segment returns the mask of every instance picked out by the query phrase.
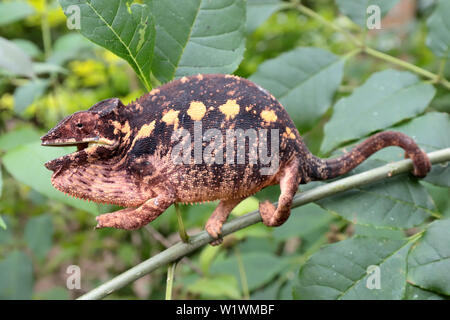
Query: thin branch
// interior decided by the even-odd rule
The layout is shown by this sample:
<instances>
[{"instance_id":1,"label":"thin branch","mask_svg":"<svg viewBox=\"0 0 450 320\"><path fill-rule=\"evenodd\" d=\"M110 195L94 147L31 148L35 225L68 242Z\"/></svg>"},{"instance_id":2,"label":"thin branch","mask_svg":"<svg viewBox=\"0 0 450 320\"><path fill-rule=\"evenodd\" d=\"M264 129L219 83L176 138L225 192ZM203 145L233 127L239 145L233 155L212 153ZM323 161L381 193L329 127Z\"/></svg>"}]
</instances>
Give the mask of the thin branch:
<instances>
[{"instance_id":1,"label":"thin branch","mask_svg":"<svg viewBox=\"0 0 450 320\"><path fill-rule=\"evenodd\" d=\"M153 238L154 238L161 244L166 248L170 247L171 245L170 241L168 240L160 233L150 225L147 225L145 228ZM188 258L187 257L183 257L180 261L180 262L185 263L195 272L201 276L203 276L203 272Z\"/></svg>"},{"instance_id":2,"label":"thin branch","mask_svg":"<svg viewBox=\"0 0 450 320\"><path fill-rule=\"evenodd\" d=\"M168 267L167 275L166 292L165 299L168 300L172 300L172 294L174 278L177 262L172 262Z\"/></svg>"},{"instance_id":3,"label":"thin branch","mask_svg":"<svg viewBox=\"0 0 450 320\"><path fill-rule=\"evenodd\" d=\"M78 299L100 299L123 287L162 266L172 263L214 240L213 238L203 231L190 237L189 243L179 242L167 249L110 280L82 296ZM292 207L297 207L354 188L410 171L413 168L411 160L407 159L392 163L358 174L332 182L325 184L311 190L300 193L295 196ZM258 210L250 213L232 220L224 225L222 231L223 236L225 236L262 221ZM436 164L450 161L450 148L437 151L428 154L432 164Z\"/></svg>"},{"instance_id":4,"label":"thin branch","mask_svg":"<svg viewBox=\"0 0 450 320\"><path fill-rule=\"evenodd\" d=\"M448 89L450 89L450 82L442 76L443 70L438 74L434 73L410 63L387 54L369 47L365 47L363 51L372 56L399 66L411 71L415 72L415 73L430 79L435 83L439 83ZM442 63L441 64L441 68L443 68Z\"/></svg>"}]
</instances>

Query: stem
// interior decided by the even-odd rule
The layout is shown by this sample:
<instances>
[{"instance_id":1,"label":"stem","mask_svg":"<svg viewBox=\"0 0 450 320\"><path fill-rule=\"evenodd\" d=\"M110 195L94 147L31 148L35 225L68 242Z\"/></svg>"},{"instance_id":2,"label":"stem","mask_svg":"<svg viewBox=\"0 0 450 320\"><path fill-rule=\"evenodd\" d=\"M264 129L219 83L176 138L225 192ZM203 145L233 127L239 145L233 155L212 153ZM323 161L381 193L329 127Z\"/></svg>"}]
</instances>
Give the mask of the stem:
<instances>
[{"instance_id":1,"label":"stem","mask_svg":"<svg viewBox=\"0 0 450 320\"><path fill-rule=\"evenodd\" d=\"M248 285L248 283L244 266L240 252L239 250L236 246L234 249L238 265L243 294L243 299L248 300L250 299L250 295Z\"/></svg>"},{"instance_id":2,"label":"stem","mask_svg":"<svg viewBox=\"0 0 450 320\"><path fill-rule=\"evenodd\" d=\"M175 261L183 257L214 240L205 230L191 237L189 243L179 242L160 253L141 263L110 280L82 296L78 299L100 299L125 286L139 278L144 276L162 266ZM294 208L311 202L316 201L341 192L391 177L403 173L408 172L414 167L410 158L396 162L387 164L381 167L369 170L365 172L325 184L311 190L297 194L294 198L292 207ZM222 235L225 236L262 221L258 210L247 214L234 219L223 225ZM436 164L450 161L450 148L446 148L435 152L427 153L432 164Z\"/></svg>"},{"instance_id":3,"label":"stem","mask_svg":"<svg viewBox=\"0 0 450 320\"><path fill-rule=\"evenodd\" d=\"M165 299L168 300L172 300L172 292L173 286L174 276L176 265L178 263L174 262L168 266L167 277L166 294Z\"/></svg>"},{"instance_id":4,"label":"stem","mask_svg":"<svg viewBox=\"0 0 450 320\"><path fill-rule=\"evenodd\" d=\"M405 61L384 53L369 47L365 47L364 50L366 53L370 55L380 59L402 67L406 69L414 72L427 78L431 79L433 83L438 83L442 85L448 89L450 89L450 82L446 79L440 74L436 74Z\"/></svg>"},{"instance_id":5,"label":"stem","mask_svg":"<svg viewBox=\"0 0 450 320\"><path fill-rule=\"evenodd\" d=\"M347 60L358 54L362 52L364 50L361 48L357 48L353 50L342 56L343 61L344 60Z\"/></svg>"},{"instance_id":6,"label":"stem","mask_svg":"<svg viewBox=\"0 0 450 320\"><path fill-rule=\"evenodd\" d=\"M441 59L439 67L438 75L437 76L439 81L443 79L445 80L444 77L445 68L447 60L448 59L442 58L444 59Z\"/></svg>"},{"instance_id":7,"label":"stem","mask_svg":"<svg viewBox=\"0 0 450 320\"><path fill-rule=\"evenodd\" d=\"M433 80L435 80L437 76L437 75L429 71L416 66L416 65L409 63L405 61L379 51L368 47L366 47L364 51L368 54L372 56L376 57L380 59L400 66L404 68L412 71L416 73L424 76Z\"/></svg>"},{"instance_id":8,"label":"stem","mask_svg":"<svg viewBox=\"0 0 450 320\"><path fill-rule=\"evenodd\" d=\"M184 226L184 224L182 218L180 209L178 203L176 203L174 204L177 217L179 230L179 234L182 241L182 242L187 243L189 242L189 237Z\"/></svg>"},{"instance_id":9,"label":"stem","mask_svg":"<svg viewBox=\"0 0 450 320\"><path fill-rule=\"evenodd\" d=\"M49 24L48 19L48 15L47 0L43 0L43 9L41 17L41 29L43 41L44 51L45 58L47 59L50 57L51 53L51 33Z\"/></svg>"}]
</instances>

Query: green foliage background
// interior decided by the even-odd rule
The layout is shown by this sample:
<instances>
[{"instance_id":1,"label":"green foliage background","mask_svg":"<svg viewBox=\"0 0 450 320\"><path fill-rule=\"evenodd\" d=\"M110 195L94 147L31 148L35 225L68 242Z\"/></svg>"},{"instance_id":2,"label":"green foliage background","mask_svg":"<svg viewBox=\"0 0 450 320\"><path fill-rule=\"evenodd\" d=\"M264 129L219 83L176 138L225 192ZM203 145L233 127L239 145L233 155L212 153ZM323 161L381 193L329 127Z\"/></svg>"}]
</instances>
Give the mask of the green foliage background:
<instances>
[{"instance_id":1,"label":"green foliage background","mask_svg":"<svg viewBox=\"0 0 450 320\"><path fill-rule=\"evenodd\" d=\"M399 0L368 1L362 0L279 1L275 0L148 0L144 1L94 0L4 0L0 5L0 299L72 299L157 253L178 240L177 221L173 207L146 228L131 232L120 230L93 230L95 215L117 209L73 199L54 189L43 163L72 150L40 147L39 137L66 115L85 109L105 98L118 97L126 104L154 87L180 76L206 72L233 73L255 81L273 93L288 110L312 152L321 156L332 156L376 131L390 129L406 133L428 152L450 147L450 62L450 37L446 17L450 16L448 1L417 1L412 15L402 19L383 20L382 30L368 32L364 27L366 5L378 3L383 14L394 11ZM404 175L362 188L350 191L295 209L286 225L272 229L258 224L228 236L221 247L205 247L178 265L175 276L173 299L222 299L447 299L450 295L450 219L450 170L448 163L436 166L424 181ZM161 268L107 297L113 299L164 299L167 268ZM184 221L190 235L201 230L216 203L181 207ZM277 200L279 187L271 187L247 200L232 212L235 217L257 209L259 199ZM360 172L404 157L397 148L380 151L352 173ZM64 12L73 3L81 7L81 31L68 30ZM78 265L81 269L81 290L67 290L68 265ZM381 290L367 290L367 269L372 264L381 269ZM315 183L301 188L314 188Z\"/></svg>"}]
</instances>

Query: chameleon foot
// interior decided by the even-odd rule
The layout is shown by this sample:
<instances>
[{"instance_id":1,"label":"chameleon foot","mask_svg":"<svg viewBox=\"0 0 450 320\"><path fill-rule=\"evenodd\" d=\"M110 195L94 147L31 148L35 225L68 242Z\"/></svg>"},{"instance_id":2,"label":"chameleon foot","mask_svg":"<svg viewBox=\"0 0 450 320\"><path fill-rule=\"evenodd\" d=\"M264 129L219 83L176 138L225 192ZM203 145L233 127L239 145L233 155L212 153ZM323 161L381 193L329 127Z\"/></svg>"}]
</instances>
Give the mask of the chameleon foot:
<instances>
[{"instance_id":1,"label":"chameleon foot","mask_svg":"<svg viewBox=\"0 0 450 320\"><path fill-rule=\"evenodd\" d=\"M276 208L270 201L266 200L266 201L260 203L259 206L259 211L264 224L264 225L269 226L274 226L274 222L273 219Z\"/></svg>"}]
</instances>

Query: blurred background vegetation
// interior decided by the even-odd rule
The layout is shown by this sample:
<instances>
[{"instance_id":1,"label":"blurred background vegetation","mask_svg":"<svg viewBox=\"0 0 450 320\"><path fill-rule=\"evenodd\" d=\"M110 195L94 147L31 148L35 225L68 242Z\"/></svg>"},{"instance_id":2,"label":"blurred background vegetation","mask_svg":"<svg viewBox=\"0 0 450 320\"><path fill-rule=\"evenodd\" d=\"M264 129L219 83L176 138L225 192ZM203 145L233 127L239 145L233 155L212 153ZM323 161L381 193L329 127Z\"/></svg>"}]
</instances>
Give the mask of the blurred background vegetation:
<instances>
[{"instance_id":1,"label":"blurred background vegetation","mask_svg":"<svg viewBox=\"0 0 450 320\"><path fill-rule=\"evenodd\" d=\"M65 116L79 110L86 109L102 99L118 96L126 104L145 92L134 72L125 61L66 28L66 18L56 0L8 1L0 2L0 37L11 41L32 59L33 80L11 74L0 68L0 158L2 162L0 174L0 299L16 298L27 299L72 299L155 254L178 240L176 216L172 207L148 227L134 232L118 230L93 230L95 220L93 215L115 209L71 200L67 197L51 189L50 174L42 165L35 167L35 157L53 158L56 151L48 149L40 150L39 137ZM296 221L301 214L293 214L289 224L271 230L259 224L227 237L221 247L205 247L178 265L175 280L173 298L292 298L289 279L294 277L299 265L322 244L345 239L352 233L352 226L312 204L294 210L302 213L301 225ZM253 32L248 34L244 59L236 73L244 77L250 76L262 62L298 46L311 46L325 48L337 54L347 53L352 48L344 36L291 9L283 9L273 14ZM435 4L433 0L399 1L405 5L398 13L387 17L389 24L375 35L370 32L367 36L371 46L430 70L438 70L437 62L425 44L426 20ZM111 295L110 299L136 298L147 299L163 299L165 294L166 268L162 268ZM344 80L335 99L346 95L374 72L389 66L384 62L359 55L345 66ZM200 231L216 204L182 207L185 224L190 234ZM351 30L353 26L349 19L339 14L333 0L311 0L304 3L325 18ZM233 214L240 215L257 208L258 198L276 200L279 191L277 187L264 190L237 208ZM311 151L318 155L323 132L323 121L309 131L302 132ZM81 290L68 290L66 286L68 265L78 265L81 269ZM450 112L450 93L440 88L430 108L445 112ZM442 195L438 203L442 212L450 212L449 204ZM35 153L21 147L33 142ZM435 194L449 193L433 186ZM450 76L449 63L445 75Z\"/></svg>"}]
</instances>

